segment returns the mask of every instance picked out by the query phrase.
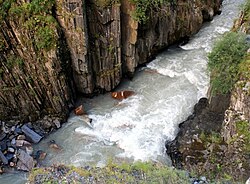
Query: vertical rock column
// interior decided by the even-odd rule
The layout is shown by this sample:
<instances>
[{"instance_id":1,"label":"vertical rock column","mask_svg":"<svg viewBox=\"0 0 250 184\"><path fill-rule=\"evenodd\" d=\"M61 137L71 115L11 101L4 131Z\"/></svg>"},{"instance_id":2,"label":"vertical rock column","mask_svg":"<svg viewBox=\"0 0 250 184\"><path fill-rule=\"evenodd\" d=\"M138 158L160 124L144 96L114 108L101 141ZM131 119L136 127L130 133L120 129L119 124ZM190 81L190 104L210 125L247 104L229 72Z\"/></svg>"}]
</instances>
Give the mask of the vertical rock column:
<instances>
[{"instance_id":1,"label":"vertical rock column","mask_svg":"<svg viewBox=\"0 0 250 184\"><path fill-rule=\"evenodd\" d=\"M73 94L70 88L69 80L63 67L67 68L68 60L61 61L58 52L63 47L58 40L60 30L57 30L56 24L52 23L49 25L38 20L36 16L28 15L30 19L22 20L18 13L14 12L14 13L6 16L1 22L0 35L1 46L0 53L0 120L15 119L25 121L34 121L43 116L49 114L52 116L61 117L64 121L69 111L69 109L73 102ZM50 27L49 31L52 32L55 39L55 44L51 44L49 48L43 48L44 45L39 45L41 48L38 47L38 42L35 41L41 34L37 36L37 32L34 31L44 28L45 26ZM11 5L12 11L16 8L22 8L25 10L26 6L23 6L23 1L19 0ZM32 24L36 29L29 29L27 21L36 20L36 23ZM46 14L46 16L50 16L50 20L54 20L52 16ZM43 39L40 43L45 43ZM24 3L30 3L28 1Z\"/></svg>"},{"instance_id":2,"label":"vertical rock column","mask_svg":"<svg viewBox=\"0 0 250 184\"><path fill-rule=\"evenodd\" d=\"M125 73L130 74L134 73L135 69L138 64L140 58L139 57L135 58L135 52L136 44L138 37L138 21L135 20L132 16L133 12L134 12L136 7L129 1L125 0L121 0L122 22L122 55L123 65L123 69Z\"/></svg>"},{"instance_id":3,"label":"vertical rock column","mask_svg":"<svg viewBox=\"0 0 250 184\"><path fill-rule=\"evenodd\" d=\"M167 47L175 42L188 37L198 32L201 27L204 20L207 20L214 16L214 12L218 11L220 7L220 0L208 1L205 2L200 0L194 1L188 1L180 0L172 2L167 2L160 4L156 7L150 6L146 12L146 20L142 21L140 20L136 21L134 18L135 14L136 5L127 0L121 0L122 8L121 6L122 16L122 57L124 74L125 73L133 74L137 66L146 62L162 49Z\"/></svg>"},{"instance_id":4,"label":"vertical rock column","mask_svg":"<svg viewBox=\"0 0 250 184\"><path fill-rule=\"evenodd\" d=\"M62 0L57 0L57 17L60 24L63 29L71 55L73 72L74 81L78 91L79 92L86 94L92 93L94 88L94 84L92 76L92 64L88 57L88 35L86 21L86 2L81 0L70 0L66 1Z\"/></svg>"},{"instance_id":5,"label":"vertical rock column","mask_svg":"<svg viewBox=\"0 0 250 184\"><path fill-rule=\"evenodd\" d=\"M101 6L98 2L93 0L89 2L87 10L88 23L89 37L89 50L90 60L92 64L95 84L96 89L100 92L104 91L109 91L116 87L119 83L121 79L122 75L121 64L121 37L120 4L113 3L115 4L105 5Z\"/></svg>"}]
</instances>

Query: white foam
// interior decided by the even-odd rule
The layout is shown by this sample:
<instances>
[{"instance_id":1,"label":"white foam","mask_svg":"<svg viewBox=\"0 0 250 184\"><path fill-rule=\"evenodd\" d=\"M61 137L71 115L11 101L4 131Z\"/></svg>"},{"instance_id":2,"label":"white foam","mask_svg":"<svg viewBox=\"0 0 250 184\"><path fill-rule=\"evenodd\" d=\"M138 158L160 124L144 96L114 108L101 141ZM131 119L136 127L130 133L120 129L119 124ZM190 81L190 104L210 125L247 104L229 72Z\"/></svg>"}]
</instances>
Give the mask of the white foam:
<instances>
[{"instance_id":1,"label":"white foam","mask_svg":"<svg viewBox=\"0 0 250 184\"><path fill-rule=\"evenodd\" d=\"M220 34L224 34L225 32L229 31L229 29L224 27L216 27L215 30L217 32Z\"/></svg>"},{"instance_id":2,"label":"white foam","mask_svg":"<svg viewBox=\"0 0 250 184\"><path fill-rule=\"evenodd\" d=\"M169 49L167 53L162 54L155 60L147 65L146 69L156 70L157 74L142 72L137 73L133 81L122 84L123 89L136 91L136 95L121 101L114 101L108 94L104 98L100 97L88 101L93 101L93 106L88 113L92 119L93 129L88 126L79 118L73 118L68 128L73 127L73 137L71 141L79 140L84 142L78 143L79 149L67 143L73 151L84 152L91 152L96 162L103 163L102 160L107 160L108 152L112 152L111 156L124 157L129 157L138 160L156 160L161 156L165 156L164 141L174 139L178 130L178 124L185 120L192 112L193 107L200 97L204 97L208 88L209 82L209 78L206 69L207 58L205 56L211 49L212 44L215 38L225 32L233 24L225 18L231 16L230 11L223 11L224 16L216 16L212 22L207 24L202 30L191 39L189 43L176 49ZM80 156L88 160L87 156L83 154L75 156L72 161L75 163L85 162ZM60 137L64 140L66 138Z\"/></svg>"}]
</instances>

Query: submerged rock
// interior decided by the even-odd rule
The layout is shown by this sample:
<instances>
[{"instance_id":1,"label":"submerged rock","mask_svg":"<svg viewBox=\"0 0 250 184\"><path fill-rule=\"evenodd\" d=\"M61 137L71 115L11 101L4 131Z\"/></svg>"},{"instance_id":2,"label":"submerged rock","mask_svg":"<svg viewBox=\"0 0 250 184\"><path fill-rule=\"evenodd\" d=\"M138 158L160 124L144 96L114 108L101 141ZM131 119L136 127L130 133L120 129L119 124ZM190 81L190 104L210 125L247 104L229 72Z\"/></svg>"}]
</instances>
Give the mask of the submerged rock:
<instances>
[{"instance_id":1,"label":"submerged rock","mask_svg":"<svg viewBox=\"0 0 250 184\"><path fill-rule=\"evenodd\" d=\"M41 150L38 150L35 155L35 159L39 160L37 161L44 160L47 154L47 153Z\"/></svg>"},{"instance_id":2,"label":"submerged rock","mask_svg":"<svg viewBox=\"0 0 250 184\"><path fill-rule=\"evenodd\" d=\"M53 140L49 141L49 147L55 150L62 150L62 148L54 141L56 140Z\"/></svg>"},{"instance_id":3,"label":"submerged rock","mask_svg":"<svg viewBox=\"0 0 250 184\"><path fill-rule=\"evenodd\" d=\"M135 92L133 91L120 91L118 92L112 92L111 94L112 98L120 100L125 99L135 94Z\"/></svg>"},{"instance_id":4,"label":"submerged rock","mask_svg":"<svg viewBox=\"0 0 250 184\"><path fill-rule=\"evenodd\" d=\"M75 109L74 112L76 115L84 115L84 112L83 105L81 105Z\"/></svg>"}]
</instances>

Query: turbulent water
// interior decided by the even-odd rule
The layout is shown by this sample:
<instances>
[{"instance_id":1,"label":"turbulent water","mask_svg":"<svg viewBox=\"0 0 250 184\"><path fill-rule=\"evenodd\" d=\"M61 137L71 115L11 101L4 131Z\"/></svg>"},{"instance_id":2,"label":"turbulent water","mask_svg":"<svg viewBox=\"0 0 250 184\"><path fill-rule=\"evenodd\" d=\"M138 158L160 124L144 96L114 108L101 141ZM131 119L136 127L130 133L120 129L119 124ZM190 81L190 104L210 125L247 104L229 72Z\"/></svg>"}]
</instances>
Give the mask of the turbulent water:
<instances>
[{"instance_id":1,"label":"turbulent water","mask_svg":"<svg viewBox=\"0 0 250 184\"><path fill-rule=\"evenodd\" d=\"M138 70L132 81L124 81L118 90L133 90L136 94L123 101L117 101L111 98L110 94L101 95L92 99L82 99L78 104L83 104L87 111L87 113L92 120L92 125L90 126L85 122L85 118L72 115L66 124L59 130L42 141L35 149L40 149L45 150L48 154L43 163L46 165L64 163L65 164L72 164L77 166L91 164L102 166L110 159L116 161L153 160L170 164L169 158L165 155L165 141L174 139L178 131L178 124L185 120L192 112L193 107L201 97L206 96L209 83L209 79L207 69L207 54L210 50L216 38L232 27L233 21L237 16L239 7L244 1L242 0L226 0L224 3L222 15L215 17L213 21L205 24L200 32L192 37L189 43L184 46L173 46L163 53L145 67ZM59 151L51 150L48 147L48 142L53 139L63 148ZM0 183L10 183L9 178L13 179L13 175L4 175L0 177ZM23 175L19 175L17 179L19 183L24 183Z\"/></svg>"}]
</instances>

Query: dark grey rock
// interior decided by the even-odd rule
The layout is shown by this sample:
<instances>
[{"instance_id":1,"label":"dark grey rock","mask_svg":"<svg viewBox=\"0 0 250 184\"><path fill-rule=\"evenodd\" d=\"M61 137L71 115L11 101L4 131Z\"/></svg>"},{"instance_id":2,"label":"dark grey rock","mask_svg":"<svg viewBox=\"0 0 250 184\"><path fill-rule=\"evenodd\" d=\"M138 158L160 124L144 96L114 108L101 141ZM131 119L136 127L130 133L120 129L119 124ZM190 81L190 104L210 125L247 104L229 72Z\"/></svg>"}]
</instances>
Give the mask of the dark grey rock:
<instances>
[{"instance_id":1,"label":"dark grey rock","mask_svg":"<svg viewBox=\"0 0 250 184\"><path fill-rule=\"evenodd\" d=\"M16 145L16 139L14 137L11 141L12 146L13 145Z\"/></svg>"},{"instance_id":2,"label":"dark grey rock","mask_svg":"<svg viewBox=\"0 0 250 184\"><path fill-rule=\"evenodd\" d=\"M12 132L14 132L16 128L15 126L12 126L10 130Z\"/></svg>"},{"instance_id":3,"label":"dark grey rock","mask_svg":"<svg viewBox=\"0 0 250 184\"><path fill-rule=\"evenodd\" d=\"M17 164L17 167L19 170L28 171L32 170L33 166L34 168L35 163L32 157L24 151L20 149L19 149L17 157L19 160Z\"/></svg>"},{"instance_id":4,"label":"dark grey rock","mask_svg":"<svg viewBox=\"0 0 250 184\"><path fill-rule=\"evenodd\" d=\"M38 150L35 155L35 159L38 160L44 160L45 156L46 158L47 153L41 150Z\"/></svg>"},{"instance_id":5,"label":"dark grey rock","mask_svg":"<svg viewBox=\"0 0 250 184\"><path fill-rule=\"evenodd\" d=\"M19 127L17 127L14 132L16 135L19 135L23 133L21 128Z\"/></svg>"},{"instance_id":6,"label":"dark grey rock","mask_svg":"<svg viewBox=\"0 0 250 184\"><path fill-rule=\"evenodd\" d=\"M0 141L1 141L5 138L7 134L3 132L1 132L0 135Z\"/></svg>"},{"instance_id":7,"label":"dark grey rock","mask_svg":"<svg viewBox=\"0 0 250 184\"><path fill-rule=\"evenodd\" d=\"M28 126L24 125L23 124L22 128L21 128L24 133L27 137L28 138L34 143L38 143L42 138L42 136L41 136L34 131L29 128Z\"/></svg>"},{"instance_id":8,"label":"dark grey rock","mask_svg":"<svg viewBox=\"0 0 250 184\"><path fill-rule=\"evenodd\" d=\"M7 153L5 156L8 161L9 161L14 158L14 153Z\"/></svg>"},{"instance_id":9,"label":"dark grey rock","mask_svg":"<svg viewBox=\"0 0 250 184\"><path fill-rule=\"evenodd\" d=\"M5 140L3 141L1 141L0 144L0 150L3 151L7 149L7 143L6 142L8 141Z\"/></svg>"},{"instance_id":10,"label":"dark grey rock","mask_svg":"<svg viewBox=\"0 0 250 184\"><path fill-rule=\"evenodd\" d=\"M8 163L8 161L4 154L3 155L2 151L0 151L0 158L4 165L7 165Z\"/></svg>"}]
</instances>

